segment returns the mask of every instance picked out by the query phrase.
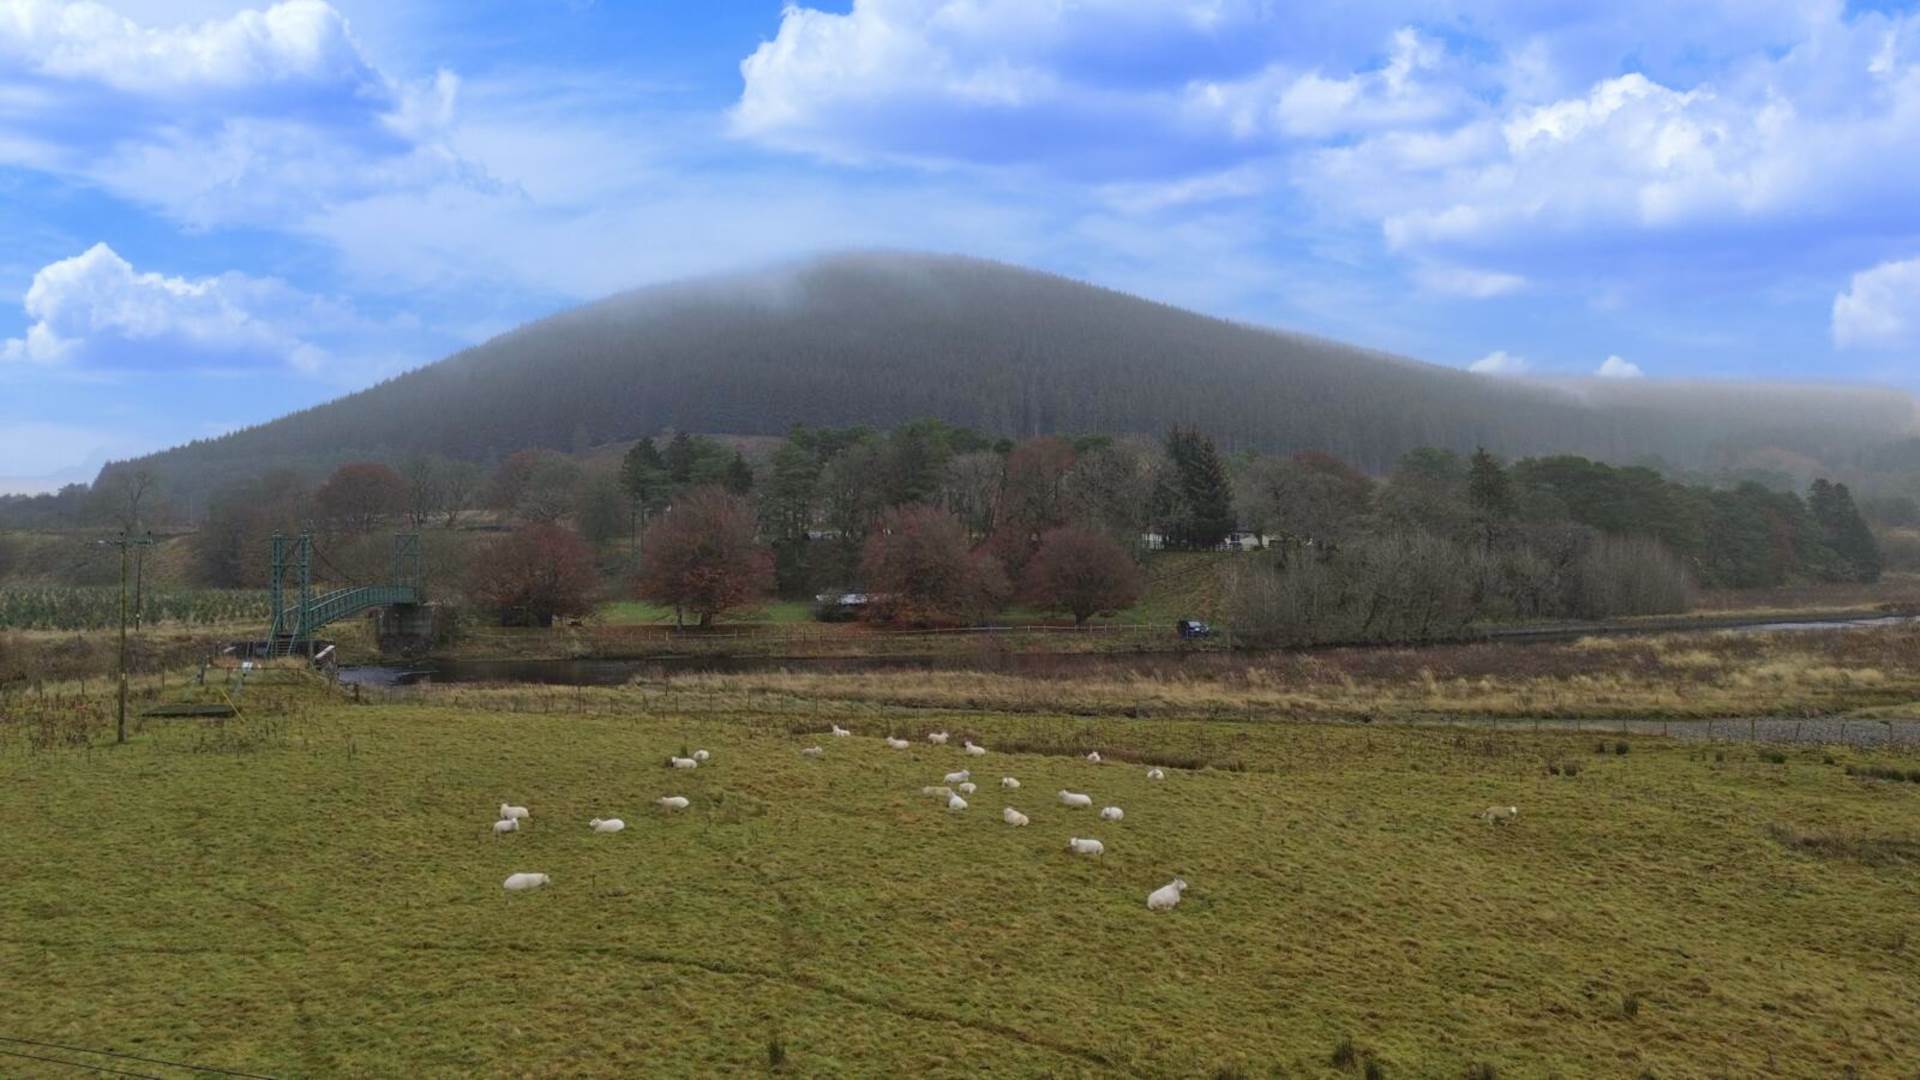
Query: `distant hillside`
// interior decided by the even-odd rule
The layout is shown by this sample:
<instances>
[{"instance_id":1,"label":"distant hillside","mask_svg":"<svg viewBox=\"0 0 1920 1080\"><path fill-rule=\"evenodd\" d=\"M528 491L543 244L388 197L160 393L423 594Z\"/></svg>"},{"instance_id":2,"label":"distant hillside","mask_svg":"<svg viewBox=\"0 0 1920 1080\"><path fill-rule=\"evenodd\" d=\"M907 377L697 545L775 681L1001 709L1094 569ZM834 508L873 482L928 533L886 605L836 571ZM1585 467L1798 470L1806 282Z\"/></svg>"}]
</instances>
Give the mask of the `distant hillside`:
<instances>
[{"instance_id":1,"label":"distant hillside","mask_svg":"<svg viewBox=\"0 0 1920 1080\"><path fill-rule=\"evenodd\" d=\"M286 464L318 469L351 458L398 458L422 450L487 461L526 446L573 448L669 429L775 435L795 424L887 426L928 415L995 433L1160 433L1173 424L1198 425L1230 448L1321 449L1378 472L1409 448L1431 444L1466 451L1481 443L1511 456L1564 450L1619 461L1657 455L1682 466L1711 466L1756 447L1776 447L1820 460L1842 460L1914 430L1915 401L1903 393L1865 389L1605 382L1553 385L1498 380L1317 339L1214 319L1060 277L979 260L907 254L831 256L775 270L643 289L554 316L359 393L218 439L199 441L146 459L178 493Z\"/></svg>"}]
</instances>

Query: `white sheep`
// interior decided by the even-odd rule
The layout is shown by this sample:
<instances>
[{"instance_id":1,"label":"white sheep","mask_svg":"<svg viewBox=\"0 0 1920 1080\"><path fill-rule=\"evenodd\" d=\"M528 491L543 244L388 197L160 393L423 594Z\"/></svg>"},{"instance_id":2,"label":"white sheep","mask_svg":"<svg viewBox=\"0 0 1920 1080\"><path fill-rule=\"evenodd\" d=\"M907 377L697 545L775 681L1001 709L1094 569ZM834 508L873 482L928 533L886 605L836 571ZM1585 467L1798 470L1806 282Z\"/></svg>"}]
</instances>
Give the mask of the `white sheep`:
<instances>
[{"instance_id":1,"label":"white sheep","mask_svg":"<svg viewBox=\"0 0 1920 1080\"><path fill-rule=\"evenodd\" d=\"M977 785L969 781L960 783L957 787L962 794L971 795L977 791Z\"/></svg>"},{"instance_id":2,"label":"white sheep","mask_svg":"<svg viewBox=\"0 0 1920 1080\"><path fill-rule=\"evenodd\" d=\"M530 812L525 806L515 806L504 803L500 805L500 817L504 820L530 819Z\"/></svg>"},{"instance_id":3,"label":"white sheep","mask_svg":"<svg viewBox=\"0 0 1920 1080\"><path fill-rule=\"evenodd\" d=\"M529 873L524 872L511 874L503 882L503 889L508 892L517 892L526 891L550 884L550 876L544 873Z\"/></svg>"},{"instance_id":4,"label":"white sheep","mask_svg":"<svg viewBox=\"0 0 1920 1080\"><path fill-rule=\"evenodd\" d=\"M1001 786L1007 790L1016 790L1020 788L1020 782L1015 778L1010 776L1002 777Z\"/></svg>"},{"instance_id":5,"label":"white sheep","mask_svg":"<svg viewBox=\"0 0 1920 1080\"><path fill-rule=\"evenodd\" d=\"M949 733L944 731L929 733L926 738L929 743L937 745L943 745L947 743L949 739Z\"/></svg>"},{"instance_id":6,"label":"white sheep","mask_svg":"<svg viewBox=\"0 0 1920 1080\"><path fill-rule=\"evenodd\" d=\"M669 811L677 811L686 809L690 804L689 799L683 796L669 796L655 800L658 805Z\"/></svg>"},{"instance_id":7,"label":"white sheep","mask_svg":"<svg viewBox=\"0 0 1920 1080\"><path fill-rule=\"evenodd\" d=\"M1493 806L1484 811L1478 816L1489 824L1504 824L1517 816L1518 811L1516 806Z\"/></svg>"},{"instance_id":8,"label":"white sheep","mask_svg":"<svg viewBox=\"0 0 1920 1080\"><path fill-rule=\"evenodd\" d=\"M944 800L951 797L954 793L952 787L942 786L935 786L929 785L922 788L921 793L926 796L938 797Z\"/></svg>"},{"instance_id":9,"label":"white sheep","mask_svg":"<svg viewBox=\"0 0 1920 1080\"><path fill-rule=\"evenodd\" d=\"M1147 908L1152 911L1171 910L1179 901L1182 893L1187 887L1187 883L1182 879L1177 877L1168 884L1150 893L1147 899Z\"/></svg>"},{"instance_id":10,"label":"white sheep","mask_svg":"<svg viewBox=\"0 0 1920 1080\"><path fill-rule=\"evenodd\" d=\"M1104 846L1100 840L1088 838L1069 838L1069 850L1076 854L1097 856L1103 854Z\"/></svg>"},{"instance_id":11,"label":"white sheep","mask_svg":"<svg viewBox=\"0 0 1920 1080\"><path fill-rule=\"evenodd\" d=\"M851 735L851 731L835 724L831 726L831 735L834 737L847 737Z\"/></svg>"},{"instance_id":12,"label":"white sheep","mask_svg":"<svg viewBox=\"0 0 1920 1080\"><path fill-rule=\"evenodd\" d=\"M981 756L987 753L987 749L968 741L963 744L963 751L970 756Z\"/></svg>"},{"instance_id":13,"label":"white sheep","mask_svg":"<svg viewBox=\"0 0 1920 1080\"><path fill-rule=\"evenodd\" d=\"M707 750L703 749L696 749L693 753L692 757L696 762L703 763L707 762L711 756Z\"/></svg>"},{"instance_id":14,"label":"white sheep","mask_svg":"<svg viewBox=\"0 0 1920 1080\"><path fill-rule=\"evenodd\" d=\"M1111 821L1119 821L1123 819L1124 815L1122 808L1115 806L1109 806L1104 808L1100 811L1099 816L1102 820Z\"/></svg>"},{"instance_id":15,"label":"white sheep","mask_svg":"<svg viewBox=\"0 0 1920 1080\"><path fill-rule=\"evenodd\" d=\"M620 819L603 819L595 818L590 821L590 828L596 833L617 833L625 828L624 822Z\"/></svg>"},{"instance_id":16,"label":"white sheep","mask_svg":"<svg viewBox=\"0 0 1920 1080\"><path fill-rule=\"evenodd\" d=\"M800 752L803 756L807 756L813 758L821 757L824 753L823 747L816 745L804 749Z\"/></svg>"},{"instance_id":17,"label":"white sheep","mask_svg":"<svg viewBox=\"0 0 1920 1080\"><path fill-rule=\"evenodd\" d=\"M520 822L518 818L505 818L494 823L493 832L497 835L513 832L518 830Z\"/></svg>"},{"instance_id":18,"label":"white sheep","mask_svg":"<svg viewBox=\"0 0 1920 1080\"><path fill-rule=\"evenodd\" d=\"M671 767L677 769L692 769L697 768L699 764L698 760L694 758L670 757L669 762Z\"/></svg>"},{"instance_id":19,"label":"white sheep","mask_svg":"<svg viewBox=\"0 0 1920 1080\"><path fill-rule=\"evenodd\" d=\"M959 784L970 780L971 775L970 770L962 770L955 772L950 772L943 777L943 781L948 784Z\"/></svg>"},{"instance_id":20,"label":"white sheep","mask_svg":"<svg viewBox=\"0 0 1920 1080\"><path fill-rule=\"evenodd\" d=\"M888 736L884 739L885 745L892 749L899 750L903 750L909 748L911 744L908 740Z\"/></svg>"},{"instance_id":21,"label":"white sheep","mask_svg":"<svg viewBox=\"0 0 1920 1080\"><path fill-rule=\"evenodd\" d=\"M947 808L951 811L963 811L967 809L969 805L966 800L957 794L948 797Z\"/></svg>"},{"instance_id":22,"label":"white sheep","mask_svg":"<svg viewBox=\"0 0 1920 1080\"><path fill-rule=\"evenodd\" d=\"M1146 776L1149 781L1159 781L1165 779L1165 773L1161 768L1153 767L1147 770Z\"/></svg>"},{"instance_id":23,"label":"white sheep","mask_svg":"<svg viewBox=\"0 0 1920 1080\"><path fill-rule=\"evenodd\" d=\"M1068 807L1089 807L1093 804L1091 798L1088 794L1076 793L1061 789L1058 794L1060 802Z\"/></svg>"},{"instance_id":24,"label":"white sheep","mask_svg":"<svg viewBox=\"0 0 1920 1080\"><path fill-rule=\"evenodd\" d=\"M1019 811L1011 807L1005 807L1002 814L1003 821L1009 825L1019 827L1023 827L1029 824L1029 818Z\"/></svg>"},{"instance_id":25,"label":"white sheep","mask_svg":"<svg viewBox=\"0 0 1920 1080\"><path fill-rule=\"evenodd\" d=\"M1103 759L1098 751L1092 751L1087 754L1085 758L1088 762L1095 764L1100 764Z\"/></svg>"}]
</instances>

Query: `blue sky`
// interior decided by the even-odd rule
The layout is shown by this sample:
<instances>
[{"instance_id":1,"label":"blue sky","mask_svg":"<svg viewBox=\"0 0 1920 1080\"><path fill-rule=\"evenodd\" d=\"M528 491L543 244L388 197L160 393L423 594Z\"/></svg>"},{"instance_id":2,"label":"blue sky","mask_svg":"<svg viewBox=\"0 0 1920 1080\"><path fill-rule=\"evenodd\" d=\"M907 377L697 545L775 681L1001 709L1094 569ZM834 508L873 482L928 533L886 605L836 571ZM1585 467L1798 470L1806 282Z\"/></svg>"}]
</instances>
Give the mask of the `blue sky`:
<instances>
[{"instance_id":1,"label":"blue sky","mask_svg":"<svg viewBox=\"0 0 1920 1080\"><path fill-rule=\"evenodd\" d=\"M0 0L0 491L89 478L100 462L257 422L359 388L551 311L632 286L840 248L881 246L963 252L1046 268L1213 313L1327 335L1504 378L1519 375L1860 381L1920 389L1920 19L1915 4L1738 0L1376 0L1367 4L1216 0L861 0L857 3L633 0L290 1L268 6L198 0Z\"/></svg>"}]
</instances>

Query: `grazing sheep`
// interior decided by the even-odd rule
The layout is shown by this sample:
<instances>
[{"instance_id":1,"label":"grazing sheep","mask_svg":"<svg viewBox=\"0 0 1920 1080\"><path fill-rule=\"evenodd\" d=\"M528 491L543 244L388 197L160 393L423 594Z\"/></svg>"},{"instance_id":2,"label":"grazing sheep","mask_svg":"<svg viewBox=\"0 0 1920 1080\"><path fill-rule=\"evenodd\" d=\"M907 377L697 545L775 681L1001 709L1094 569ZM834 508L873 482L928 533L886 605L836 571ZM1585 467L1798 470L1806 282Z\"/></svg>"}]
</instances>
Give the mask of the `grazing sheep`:
<instances>
[{"instance_id":1,"label":"grazing sheep","mask_svg":"<svg viewBox=\"0 0 1920 1080\"><path fill-rule=\"evenodd\" d=\"M1119 821L1123 819L1124 815L1122 808L1115 806L1108 806L1101 810L1099 816L1102 820L1113 821Z\"/></svg>"},{"instance_id":2,"label":"grazing sheep","mask_svg":"<svg viewBox=\"0 0 1920 1080\"><path fill-rule=\"evenodd\" d=\"M517 892L526 891L550 884L550 876L544 873L522 873L510 874L503 883L504 890L510 892Z\"/></svg>"},{"instance_id":3,"label":"grazing sheep","mask_svg":"<svg viewBox=\"0 0 1920 1080\"><path fill-rule=\"evenodd\" d=\"M1086 760L1091 763L1096 764L1100 764L1103 759L1098 751L1091 751L1086 756Z\"/></svg>"},{"instance_id":4,"label":"grazing sheep","mask_svg":"<svg viewBox=\"0 0 1920 1080\"><path fill-rule=\"evenodd\" d=\"M697 762L705 763L711 756L707 750L703 749L698 749L693 752L692 758Z\"/></svg>"},{"instance_id":5,"label":"grazing sheep","mask_svg":"<svg viewBox=\"0 0 1920 1080\"><path fill-rule=\"evenodd\" d=\"M500 805L500 817L504 820L530 819L530 812L525 806L515 806L504 803Z\"/></svg>"},{"instance_id":6,"label":"grazing sheep","mask_svg":"<svg viewBox=\"0 0 1920 1080\"><path fill-rule=\"evenodd\" d=\"M970 780L971 775L970 770L960 770L962 771L952 772L947 774L943 777L943 781L948 784L958 784Z\"/></svg>"},{"instance_id":7,"label":"grazing sheep","mask_svg":"<svg viewBox=\"0 0 1920 1080\"><path fill-rule=\"evenodd\" d=\"M801 755L816 758L823 755L824 751L822 747L815 745L802 750Z\"/></svg>"},{"instance_id":8,"label":"grazing sheep","mask_svg":"<svg viewBox=\"0 0 1920 1080\"><path fill-rule=\"evenodd\" d=\"M1011 807L1005 807L1002 814L1003 821L1009 825L1019 827L1023 827L1029 824L1029 818L1019 811Z\"/></svg>"},{"instance_id":9,"label":"grazing sheep","mask_svg":"<svg viewBox=\"0 0 1920 1080\"><path fill-rule=\"evenodd\" d=\"M1182 893L1187 887L1187 883L1182 879L1177 877L1168 884L1150 893L1147 899L1147 908L1152 911L1171 910L1179 901Z\"/></svg>"},{"instance_id":10,"label":"grazing sheep","mask_svg":"<svg viewBox=\"0 0 1920 1080\"><path fill-rule=\"evenodd\" d=\"M937 797L943 799L950 798L954 793L952 787L942 786L933 786L924 786L921 790L922 795Z\"/></svg>"},{"instance_id":11,"label":"grazing sheep","mask_svg":"<svg viewBox=\"0 0 1920 1080\"><path fill-rule=\"evenodd\" d=\"M668 811L677 811L686 809L690 804L689 799L683 796L673 796L656 799L656 803Z\"/></svg>"},{"instance_id":12,"label":"grazing sheep","mask_svg":"<svg viewBox=\"0 0 1920 1080\"><path fill-rule=\"evenodd\" d=\"M900 750L908 749L910 745L910 741L889 736L884 739L885 744L891 749Z\"/></svg>"},{"instance_id":13,"label":"grazing sheep","mask_svg":"<svg viewBox=\"0 0 1920 1080\"><path fill-rule=\"evenodd\" d=\"M969 781L960 783L957 787L962 794L971 795L977 791L977 785Z\"/></svg>"},{"instance_id":14,"label":"grazing sheep","mask_svg":"<svg viewBox=\"0 0 1920 1080\"><path fill-rule=\"evenodd\" d=\"M518 818L505 818L494 823L493 832L497 835L517 831L520 823Z\"/></svg>"},{"instance_id":15,"label":"grazing sheep","mask_svg":"<svg viewBox=\"0 0 1920 1080\"><path fill-rule=\"evenodd\" d=\"M1008 776L1002 778L1001 785L1005 790L1016 790L1020 788L1020 782L1014 777Z\"/></svg>"},{"instance_id":16,"label":"grazing sheep","mask_svg":"<svg viewBox=\"0 0 1920 1080\"><path fill-rule=\"evenodd\" d=\"M949 738L949 733L944 731L927 734L927 739L930 744L943 745L947 743Z\"/></svg>"},{"instance_id":17,"label":"grazing sheep","mask_svg":"<svg viewBox=\"0 0 1920 1080\"><path fill-rule=\"evenodd\" d=\"M1165 774L1163 770L1157 767L1147 769L1146 778L1151 781L1159 781L1165 779Z\"/></svg>"},{"instance_id":18,"label":"grazing sheep","mask_svg":"<svg viewBox=\"0 0 1920 1080\"><path fill-rule=\"evenodd\" d=\"M1104 846L1100 840L1088 838L1069 838L1069 850L1076 854L1097 856L1103 854Z\"/></svg>"},{"instance_id":19,"label":"grazing sheep","mask_svg":"<svg viewBox=\"0 0 1920 1080\"><path fill-rule=\"evenodd\" d=\"M970 756L980 756L987 753L987 749L968 741L963 744L963 751Z\"/></svg>"},{"instance_id":20,"label":"grazing sheep","mask_svg":"<svg viewBox=\"0 0 1920 1080\"><path fill-rule=\"evenodd\" d=\"M590 828L596 833L615 833L623 830L626 824L620 819L601 819L595 818L590 821Z\"/></svg>"},{"instance_id":21,"label":"grazing sheep","mask_svg":"<svg viewBox=\"0 0 1920 1080\"><path fill-rule=\"evenodd\" d=\"M1490 824L1504 824L1517 816L1517 806L1492 806L1477 816Z\"/></svg>"},{"instance_id":22,"label":"grazing sheep","mask_svg":"<svg viewBox=\"0 0 1920 1080\"><path fill-rule=\"evenodd\" d=\"M1058 792L1060 803L1070 807L1089 807L1093 804L1089 795L1062 790Z\"/></svg>"},{"instance_id":23,"label":"grazing sheep","mask_svg":"<svg viewBox=\"0 0 1920 1080\"><path fill-rule=\"evenodd\" d=\"M963 811L968 808L968 804L965 799L961 798L957 793L948 797L947 808L951 811Z\"/></svg>"},{"instance_id":24,"label":"grazing sheep","mask_svg":"<svg viewBox=\"0 0 1920 1080\"><path fill-rule=\"evenodd\" d=\"M699 763L696 758L669 757L669 763L672 768L679 769L692 769L697 768Z\"/></svg>"},{"instance_id":25,"label":"grazing sheep","mask_svg":"<svg viewBox=\"0 0 1920 1080\"><path fill-rule=\"evenodd\" d=\"M852 734L850 730L841 727L836 724L831 726L831 735L834 737L846 737Z\"/></svg>"}]
</instances>

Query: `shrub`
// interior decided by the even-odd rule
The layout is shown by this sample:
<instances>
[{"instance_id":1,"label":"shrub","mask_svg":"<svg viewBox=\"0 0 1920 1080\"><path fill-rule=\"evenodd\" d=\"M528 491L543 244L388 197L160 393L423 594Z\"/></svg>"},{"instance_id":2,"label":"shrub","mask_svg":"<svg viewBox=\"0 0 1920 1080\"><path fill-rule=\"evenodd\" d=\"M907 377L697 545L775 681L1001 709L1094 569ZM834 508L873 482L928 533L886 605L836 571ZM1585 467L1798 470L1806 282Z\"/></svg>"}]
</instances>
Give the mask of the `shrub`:
<instances>
[{"instance_id":1,"label":"shrub","mask_svg":"<svg viewBox=\"0 0 1920 1080\"><path fill-rule=\"evenodd\" d=\"M1332 1065L1338 1068L1351 1068L1359 1058L1355 1045L1350 1037L1343 1037L1335 1046L1330 1058Z\"/></svg>"}]
</instances>

